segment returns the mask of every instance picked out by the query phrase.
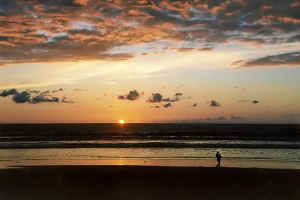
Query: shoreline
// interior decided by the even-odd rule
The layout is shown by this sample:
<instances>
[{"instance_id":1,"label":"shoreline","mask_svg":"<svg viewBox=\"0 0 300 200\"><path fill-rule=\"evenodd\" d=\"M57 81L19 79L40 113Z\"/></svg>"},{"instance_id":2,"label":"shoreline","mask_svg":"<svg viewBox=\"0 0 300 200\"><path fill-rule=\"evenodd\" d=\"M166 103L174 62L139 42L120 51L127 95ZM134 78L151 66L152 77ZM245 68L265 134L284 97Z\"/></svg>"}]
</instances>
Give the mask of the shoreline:
<instances>
[{"instance_id":1,"label":"shoreline","mask_svg":"<svg viewBox=\"0 0 300 200\"><path fill-rule=\"evenodd\" d=\"M215 167L217 163L216 159L160 159L138 158L131 159L125 158L112 159L104 158L99 159L93 159L63 160L44 160L40 159L34 160L4 160L0 161L0 170L3 169L26 167L39 166L138 166L167 167L198 167L211 168ZM221 159L221 168L249 168L272 169L291 169L300 170L300 162L290 161L259 160L235 159Z\"/></svg>"}]
</instances>

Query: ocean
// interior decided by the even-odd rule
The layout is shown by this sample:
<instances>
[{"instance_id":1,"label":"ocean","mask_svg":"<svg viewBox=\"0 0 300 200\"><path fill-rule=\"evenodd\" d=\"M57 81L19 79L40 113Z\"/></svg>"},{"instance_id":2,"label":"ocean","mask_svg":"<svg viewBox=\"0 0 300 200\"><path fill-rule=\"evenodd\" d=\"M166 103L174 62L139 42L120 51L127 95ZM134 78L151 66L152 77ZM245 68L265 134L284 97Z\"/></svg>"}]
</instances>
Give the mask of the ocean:
<instances>
[{"instance_id":1,"label":"ocean","mask_svg":"<svg viewBox=\"0 0 300 200\"><path fill-rule=\"evenodd\" d=\"M61 160L67 159L74 160L78 159L82 160L87 159L117 159L121 158L136 159L144 158L151 159L214 159L216 151L220 151L223 159L271 160L282 161L300 161L300 125L256 124L201 124L159 123L155 124L151 123L137 123L117 124L112 123L108 124L0 124L0 161L15 160L52 160L56 159Z\"/></svg>"}]
</instances>

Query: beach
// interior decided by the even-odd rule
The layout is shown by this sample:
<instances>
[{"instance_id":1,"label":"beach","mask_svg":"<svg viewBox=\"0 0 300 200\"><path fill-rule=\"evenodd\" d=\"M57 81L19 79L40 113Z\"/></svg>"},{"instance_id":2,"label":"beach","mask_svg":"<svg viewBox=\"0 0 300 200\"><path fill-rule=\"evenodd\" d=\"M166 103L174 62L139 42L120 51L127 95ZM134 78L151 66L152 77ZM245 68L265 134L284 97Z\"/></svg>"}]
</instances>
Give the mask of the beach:
<instances>
[{"instance_id":1,"label":"beach","mask_svg":"<svg viewBox=\"0 0 300 200\"><path fill-rule=\"evenodd\" d=\"M125 164L104 165L89 165L90 162L69 164L59 165L59 162L49 165L32 165L25 166L24 162L22 166L6 168L0 170L0 199L7 200L33 200L37 199L50 200L55 199L59 200L106 199L204 199L253 200L260 199L265 200L269 199L272 200L283 199L300 200L300 169L282 169L235 167L225 167L217 168L213 167L179 166L159 166L147 165L147 161L140 162L146 165L124 165Z\"/></svg>"},{"instance_id":2,"label":"beach","mask_svg":"<svg viewBox=\"0 0 300 200\"><path fill-rule=\"evenodd\" d=\"M0 200L52 200L129 199L145 199L150 200L164 199L242 200L300 200L300 157L299 126L289 125L235 125L183 124L126 124L121 126L117 124L21 124L0 126ZM215 154L218 150L221 154L221 168L216 168L217 162Z\"/></svg>"}]
</instances>

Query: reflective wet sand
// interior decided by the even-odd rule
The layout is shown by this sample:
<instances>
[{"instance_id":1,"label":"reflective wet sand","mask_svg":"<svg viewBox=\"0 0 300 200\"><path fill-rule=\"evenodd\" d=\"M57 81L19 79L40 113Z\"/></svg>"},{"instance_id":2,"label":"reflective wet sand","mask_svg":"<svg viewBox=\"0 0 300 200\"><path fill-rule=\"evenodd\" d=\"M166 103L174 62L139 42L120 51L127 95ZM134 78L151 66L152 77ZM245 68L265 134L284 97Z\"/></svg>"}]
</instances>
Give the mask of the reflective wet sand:
<instances>
[{"instance_id":1,"label":"reflective wet sand","mask_svg":"<svg viewBox=\"0 0 300 200\"><path fill-rule=\"evenodd\" d=\"M215 167L218 162L214 159L124 159L108 159L86 160L22 160L0 161L0 168L22 167L27 166L56 166L67 165L72 166L76 165L80 166L87 165L114 165L147 166L159 166L182 167ZM241 159L237 160L229 159L223 159L221 162L221 167L244 168L258 168L281 169L300 169L300 162L287 162L277 161L255 160L245 160Z\"/></svg>"}]
</instances>

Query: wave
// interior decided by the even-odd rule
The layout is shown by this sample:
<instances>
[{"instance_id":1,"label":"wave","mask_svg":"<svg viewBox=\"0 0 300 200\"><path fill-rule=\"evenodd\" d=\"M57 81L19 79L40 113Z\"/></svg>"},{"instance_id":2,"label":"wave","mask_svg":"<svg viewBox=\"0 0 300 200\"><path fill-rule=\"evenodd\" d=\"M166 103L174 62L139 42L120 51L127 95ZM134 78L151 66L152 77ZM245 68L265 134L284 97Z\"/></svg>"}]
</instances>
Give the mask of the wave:
<instances>
[{"instance_id":1,"label":"wave","mask_svg":"<svg viewBox=\"0 0 300 200\"><path fill-rule=\"evenodd\" d=\"M182 142L174 143L150 142L128 143L86 143L78 141L78 142L52 141L36 141L32 142L29 141L25 142L2 142L0 145L0 149L15 149L38 148L239 148L262 149L300 149L299 143L277 144L279 143L267 143L255 144L257 143L248 144L230 143L232 144L220 143L186 143Z\"/></svg>"}]
</instances>

